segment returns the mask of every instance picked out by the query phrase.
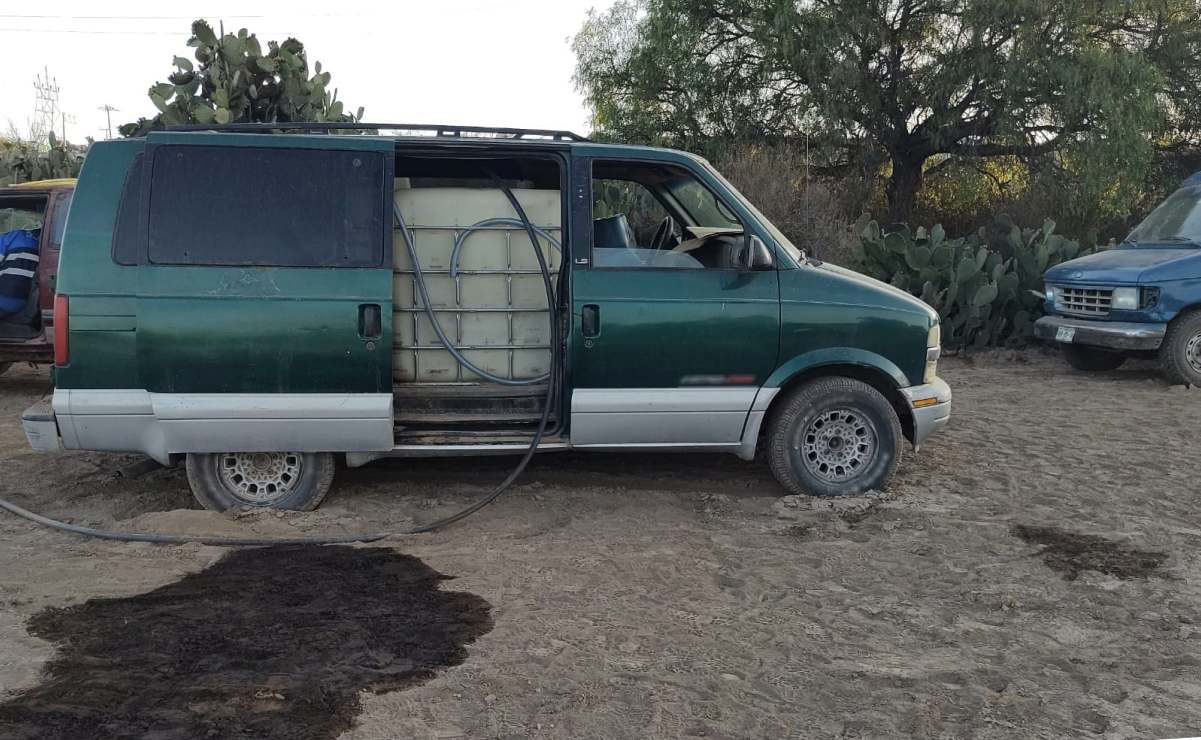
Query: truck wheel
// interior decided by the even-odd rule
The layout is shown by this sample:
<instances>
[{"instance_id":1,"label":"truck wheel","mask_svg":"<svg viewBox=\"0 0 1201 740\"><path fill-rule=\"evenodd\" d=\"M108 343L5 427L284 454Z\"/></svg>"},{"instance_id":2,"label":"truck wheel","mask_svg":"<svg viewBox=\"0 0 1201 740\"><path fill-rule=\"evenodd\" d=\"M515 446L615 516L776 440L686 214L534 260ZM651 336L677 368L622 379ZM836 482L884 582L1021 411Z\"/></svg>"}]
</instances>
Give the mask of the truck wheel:
<instances>
[{"instance_id":1,"label":"truck wheel","mask_svg":"<svg viewBox=\"0 0 1201 740\"><path fill-rule=\"evenodd\" d=\"M849 496L880 488L891 476L901 459L903 435L898 415L888 400L877 390L864 382L844 377L828 377L811 381L794 390L772 417L768 430L768 457L771 470L781 485L791 493L821 496Z\"/></svg>"},{"instance_id":2,"label":"truck wheel","mask_svg":"<svg viewBox=\"0 0 1201 740\"><path fill-rule=\"evenodd\" d=\"M207 510L222 511L235 507L257 507L296 510L314 510L329 492L335 469L334 456L330 453L312 453L276 452L232 453L188 454L186 458L187 477L194 496Z\"/></svg>"},{"instance_id":3,"label":"truck wheel","mask_svg":"<svg viewBox=\"0 0 1201 740\"><path fill-rule=\"evenodd\" d=\"M13 363L11 362L0 362L0 375L2 375L12 367Z\"/></svg>"},{"instance_id":4,"label":"truck wheel","mask_svg":"<svg viewBox=\"0 0 1201 740\"><path fill-rule=\"evenodd\" d=\"M1159 359L1161 370L1170 383L1191 386L1201 386L1201 310L1177 318L1169 326L1159 353Z\"/></svg>"},{"instance_id":5,"label":"truck wheel","mask_svg":"<svg viewBox=\"0 0 1201 740\"><path fill-rule=\"evenodd\" d=\"M1114 370L1121 366L1127 359L1125 353L1071 344L1061 345L1063 355L1067 363L1073 368L1080 371L1093 372Z\"/></svg>"}]
</instances>

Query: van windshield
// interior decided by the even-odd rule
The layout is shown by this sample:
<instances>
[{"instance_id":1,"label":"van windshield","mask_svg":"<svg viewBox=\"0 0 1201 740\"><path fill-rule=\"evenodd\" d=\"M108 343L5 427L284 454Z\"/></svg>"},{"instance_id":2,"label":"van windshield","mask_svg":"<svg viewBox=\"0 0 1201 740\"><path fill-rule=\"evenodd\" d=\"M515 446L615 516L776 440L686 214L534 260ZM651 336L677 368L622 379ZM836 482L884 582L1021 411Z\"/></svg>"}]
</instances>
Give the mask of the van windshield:
<instances>
[{"instance_id":1,"label":"van windshield","mask_svg":"<svg viewBox=\"0 0 1201 740\"><path fill-rule=\"evenodd\" d=\"M1180 188L1152 212L1127 238L1125 244L1132 246L1157 246L1172 245L1201 247L1201 185Z\"/></svg>"},{"instance_id":2,"label":"van windshield","mask_svg":"<svg viewBox=\"0 0 1201 740\"><path fill-rule=\"evenodd\" d=\"M714 167L704 158L696 157L700 164L715 177L754 215L756 219L769 233L772 238L798 263L802 261L801 250L794 245L769 219L756 208L752 202L748 199Z\"/></svg>"}]
</instances>

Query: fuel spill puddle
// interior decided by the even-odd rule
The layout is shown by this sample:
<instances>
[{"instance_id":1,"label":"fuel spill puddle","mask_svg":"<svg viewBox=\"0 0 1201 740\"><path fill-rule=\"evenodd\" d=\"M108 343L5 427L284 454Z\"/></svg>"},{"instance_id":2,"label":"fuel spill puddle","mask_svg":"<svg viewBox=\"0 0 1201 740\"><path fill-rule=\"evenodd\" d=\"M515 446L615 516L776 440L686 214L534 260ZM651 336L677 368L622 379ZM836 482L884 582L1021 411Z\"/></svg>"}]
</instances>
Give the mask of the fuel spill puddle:
<instances>
[{"instance_id":1,"label":"fuel spill puddle","mask_svg":"<svg viewBox=\"0 0 1201 740\"><path fill-rule=\"evenodd\" d=\"M1012 529L1012 534L1029 543L1042 546L1041 554L1046 565L1054 570L1061 572L1066 580L1075 580L1083 570L1092 570L1124 579L1148 576L1168 559L1168 555L1160 552L1134 549L1103 537L1073 533L1051 527L1016 525Z\"/></svg>"},{"instance_id":2,"label":"fuel spill puddle","mask_svg":"<svg viewBox=\"0 0 1201 740\"><path fill-rule=\"evenodd\" d=\"M29 620L30 633L55 643L59 652L48 664L41 684L0 703L0 738L105 738L333 738L350 727L360 709L359 691L387 692L410 687L431 679L439 668L461 664L467 656L465 646L492 629L489 604L477 595L439 590L439 581L448 580L416 558L381 548L287 547L235 551L206 570L145 594L123 599L93 599L81 605L43 611Z\"/></svg>"}]
</instances>

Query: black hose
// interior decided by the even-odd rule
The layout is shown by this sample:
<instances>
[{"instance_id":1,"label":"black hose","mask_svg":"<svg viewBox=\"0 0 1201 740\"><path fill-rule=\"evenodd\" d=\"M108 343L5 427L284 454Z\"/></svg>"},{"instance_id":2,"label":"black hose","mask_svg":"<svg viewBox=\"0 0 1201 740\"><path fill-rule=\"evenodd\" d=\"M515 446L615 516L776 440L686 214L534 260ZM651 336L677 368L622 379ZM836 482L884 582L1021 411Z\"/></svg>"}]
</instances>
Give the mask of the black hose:
<instances>
[{"instance_id":1,"label":"black hose","mask_svg":"<svg viewBox=\"0 0 1201 740\"><path fill-rule=\"evenodd\" d=\"M509 488L527 467L544 436L554 399L557 379L560 375L561 356L559 349L560 313L550 272L533 226L524 210L512 192L495 174L489 172L496 186L503 191L525 228L534 248L546 288L551 329L551 366L546 399L538 427L528 449L514 470L491 492L467 508L431 523L393 532L352 534L335 536L292 538L238 538L111 531L67 523L32 512L0 497L0 508L37 524L61 531L102 539L130 542L147 542L161 544L184 544L197 543L216 546L245 547L292 545L323 545L374 542L388 538L432 532L459 521L488 506ZM414 271L419 272L420 268L413 253Z\"/></svg>"},{"instance_id":2,"label":"black hose","mask_svg":"<svg viewBox=\"0 0 1201 740\"><path fill-rule=\"evenodd\" d=\"M196 543L219 546L315 545L334 544L347 544L355 542L372 542L386 538L393 533L365 534L322 537L312 537L289 539L259 539L216 537L197 535L175 535L151 533L125 532L105 530L62 522L27 510L0 497L0 508L25 519L53 529L95 538L128 542L146 542L162 544L183 544Z\"/></svg>"}]
</instances>

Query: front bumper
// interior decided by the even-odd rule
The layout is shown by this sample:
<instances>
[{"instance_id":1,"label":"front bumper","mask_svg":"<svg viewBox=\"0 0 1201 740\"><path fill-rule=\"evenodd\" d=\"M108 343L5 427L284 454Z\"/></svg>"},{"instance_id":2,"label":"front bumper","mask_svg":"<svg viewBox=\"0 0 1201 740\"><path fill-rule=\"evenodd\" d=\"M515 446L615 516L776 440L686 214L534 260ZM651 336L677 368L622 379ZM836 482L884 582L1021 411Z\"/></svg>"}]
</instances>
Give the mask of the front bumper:
<instances>
[{"instance_id":1,"label":"front bumper","mask_svg":"<svg viewBox=\"0 0 1201 740\"><path fill-rule=\"evenodd\" d=\"M1061 316L1046 316L1036 321L1034 327L1035 336L1040 339L1120 350L1157 350L1162 343L1166 332L1166 324L1152 323L1115 322L1068 318ZM1070 340L1059 339L1061 329L1070 336Z\"/></svg>"},{"instance_id":2,"label":"front bumper","mask_svg":"<svg viewBox=\"0 0 1201 740\"><path fill-rule=\"evenodd\" d=\"M901 389L909 405L913 421L913 443L916 450L930 436L943 427L949 422L951 411L952 393L948 384L940 378L935 378L933 383Z\"/></svg>"},{"instance_id":3,"label":"front bumper","mask_svg":"<svg viewBox=\"0 0 1201 740\"><path fill-rule=\"evenodd\" d=\"M37 451L46 452L61 450L61 442L54 412L49 402L42 401L27 409L22 415L22 425L27 438L32 448Z\"/></svg>"}]
</instances>

